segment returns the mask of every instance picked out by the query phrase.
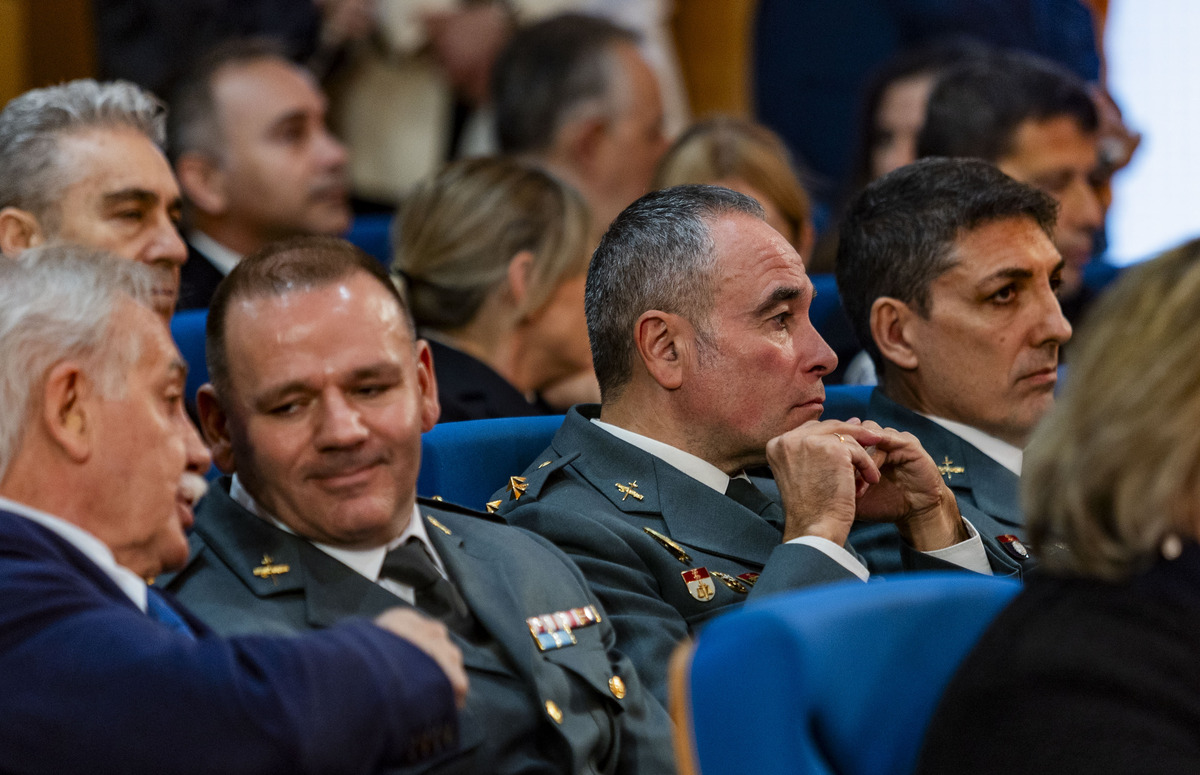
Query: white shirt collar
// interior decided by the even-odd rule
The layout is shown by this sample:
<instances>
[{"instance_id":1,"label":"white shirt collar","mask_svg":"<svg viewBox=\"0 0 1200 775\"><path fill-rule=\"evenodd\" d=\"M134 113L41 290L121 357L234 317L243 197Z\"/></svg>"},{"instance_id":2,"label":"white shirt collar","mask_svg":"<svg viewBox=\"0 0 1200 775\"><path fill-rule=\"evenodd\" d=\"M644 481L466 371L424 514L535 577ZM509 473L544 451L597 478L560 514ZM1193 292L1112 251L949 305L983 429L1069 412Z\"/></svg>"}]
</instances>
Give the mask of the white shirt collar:
<instances>
[{"instance_id":1,"label":"white shirt collar","mask_svg":"<svg viewBox=\"0 0 1200 775\"><path fill-rule=\"evenodd\" d=\"M443 576L447 575L441 559L429 538L425 523L417 504L414 504L412 514L407 527L400 535L385 545L366 549L350 549L309 541L314 546L372 581L379 581L381 568L387 552L405 543L412 537L417 537L429 552L436 566ZM244 508L278 528L293 535L298 535L291 528L261 508L240 482L239 478L234 473L230 488L230 497Z\"/></svg>"},{"instance_id":2,"label":"white shirt collar","mask_svg":"<svg viewBox=\"0 0 1200 775\"><path fill-rule=\"evenodd\" d=\"M971 444L998 463L1020 477L1023 463L1023 450L970 426L943 418L930 415L923 415L965 441Z\"/></svg>"},{"instance_id":3,"label":"white shirt collar","mask_svg":"<svg viewBox=\"0 0 1200 775\"><path fill-rule=\"evenodd\" d=\"M228 275L237 264L243 256L229 249L202 232L193 230L188 233L187 238L194 249L202 254L224 275Z\"/></svg>"},{"instance_id":4,"label":"white shirt collar","mask_svg":"<svg viewBox=\"0 0 1200 775\"><path fill-rule=\"evenodd\" d=\"M28 519L55 533L75 547L104 572L131 600L141 611L146 612L147 589L145 581L135 573L117 563L110 548L96 536L74 524L21 503L0 496L0 508Z\"/></svg>"},{"instance_id":5,"label":"white shirt collar","mask_svg":"<svg viewBox=\"0 0 1200 775\"><path fill-rule=\"evenodd\" d=\"M684 473L724 495L728 487L731 478L712 464L694 455L662 442L594 418L590 421L620 439L660 459Z\"/></svg>"}]
</instances>

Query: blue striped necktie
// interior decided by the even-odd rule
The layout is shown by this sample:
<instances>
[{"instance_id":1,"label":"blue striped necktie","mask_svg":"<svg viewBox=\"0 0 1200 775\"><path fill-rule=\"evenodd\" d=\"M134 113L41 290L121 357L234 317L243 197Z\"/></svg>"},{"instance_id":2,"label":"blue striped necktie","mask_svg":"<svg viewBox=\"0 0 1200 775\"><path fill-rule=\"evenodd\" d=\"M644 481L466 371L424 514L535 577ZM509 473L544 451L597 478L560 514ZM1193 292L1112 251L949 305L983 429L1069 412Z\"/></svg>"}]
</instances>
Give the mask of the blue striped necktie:
<instances>
[{"instance_id":1,"label":"blue striped necktie","mask_svg":"<svg viewBox=\"0 0 1200 775\"><path fill-rule=\"evenodd\" d=\"M174 610L161 593L151 587L147 587L147 616L163 624L169 628L190 638L195 639L195 634L191 628L178 612Z\"/></svg>"}]
</instances>

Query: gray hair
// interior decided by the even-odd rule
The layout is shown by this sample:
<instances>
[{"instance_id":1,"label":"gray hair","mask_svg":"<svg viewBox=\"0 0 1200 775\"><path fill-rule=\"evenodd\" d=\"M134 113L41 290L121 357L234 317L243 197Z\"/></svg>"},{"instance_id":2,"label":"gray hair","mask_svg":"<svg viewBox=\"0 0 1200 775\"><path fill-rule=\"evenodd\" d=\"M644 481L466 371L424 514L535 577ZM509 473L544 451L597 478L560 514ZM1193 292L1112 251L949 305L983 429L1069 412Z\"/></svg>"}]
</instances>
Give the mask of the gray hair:
<instances>
[{"instance_id":1,"label":"gray hair","mask_svg":"<svg viewBox=\"0 0 1200 775\"><path fill-rule=\"evenodd\" d=\"M1200 304L1200 240L1194 240L1132 270L1089 311L1080 335L1072 343L1070 373L1061 397L1032 436L1024 457L1022 488L1030 538L1046 569L1114 580L1125 579L1154 563L1167 536L1196 540L1200 497L1200 380L1200 328L1194 319Z\"/></svg>"},{"instance_id":2,"label":"gray hair","mask_svg":"<svg viewBox=\"0 0 1200 775\"><path fill-rule=\"evenodd\" d=\"M0 388L0 480L17 453L28 422L37 409L42 380L53 366L66 359L80 359L91 367L90 375L102 395L120 398L125 388L128 371L140 356L141 336L114 330L114 317L124 299L152 308L154 276L149 267L107 253L67 244L26 249L17 259L0 259Z\"/></svg>"},{"instance_id":3,"label":"gray hair","mask_svg":"<svg viewBox=\"0 0 1200 775\"><path fill-rule=\"evenodd\" d=\"M893 297L911 306L923 317L929 316L929 285L958 262L953 249L963 233L999 220L1027 218L1051 237L1057 216L1057 205L1051 197L1029 185L1014 180L989 163L975 159L948 159L935 157L918 161L888 173L866 187L848 207L840 227L836 265L837 282L842 303L859 341L873 359L882 381L886 384L885 363L872 335L870 320L872 306L879 297Z\"/></svg>"},{"instance_id":4,"label":"gray hair","mask_svg":"<svg viewBox=\"0 0 1200 775\"><path fill-rule=\"evenodd\" d=\"M696 329L702 346L706 343L716 261L710 223L721 217L741 213L763 220L765 211L754 199L722 187L706 185L682 185L646 194L623 211L608 228L592 258L586 282L585 301L590 347L603 401L615 400L632 377L635 356L634 327L639 316L650 309L684 316Z\"/></svg>"},{"instance_id":5,"label":"gray hair","mask_svg":"<svg viewBox=\"0 0 1200 775\"><path fill-rule=\"evenodd\" d=\"M18 207L33 214L48 232L57 232L60 215L58 204L63 191L70 184L72 171L60 165L60 141L63 136L88 130L128 128L140 132L161 148L166 141L165 105L152 94L129 82L120 81L101 83L91 79L82 79L55 86L28 91L10 101L0 113L0 207Z\"/></svg>"},{"instance_id":6,"label":"gray hair","mask_svg":"<svg viewBox=\"0 0 1200 775\"><path fill-rule=\"evenodd\" d=\"M572 121L590 114L617 116L624 110L622 101L629 98L615 50L619 43L636 45L639 39L636 33L602 19L581 14L562 14L517 31L501 53L495 66L491 89L498 143L503 152L513 154L542 152L551 147L562 128Z\"/></svg>"}]
</instances>

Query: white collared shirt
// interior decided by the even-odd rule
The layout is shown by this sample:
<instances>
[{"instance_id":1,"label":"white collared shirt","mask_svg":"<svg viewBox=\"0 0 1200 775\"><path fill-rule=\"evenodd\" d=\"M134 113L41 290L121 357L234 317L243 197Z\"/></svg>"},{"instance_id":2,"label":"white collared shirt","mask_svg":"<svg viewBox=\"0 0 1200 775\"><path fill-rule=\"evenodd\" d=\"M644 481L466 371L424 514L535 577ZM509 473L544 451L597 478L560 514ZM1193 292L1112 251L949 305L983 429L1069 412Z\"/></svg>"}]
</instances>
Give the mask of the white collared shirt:
<instances>
[{"instance_id":1,"label":"white collared shirt","mask_svg":"<svg viewBox=\"0 0 1200 775\"><path fill-rule=\"evenodd\" d=\"M1020 477L1023 463L1023 450L968 425L932 415L922 415L978 449L990 458L1016 475Z\"/></svg>"},{"instance_id":2,"label":"white collared shirt","mask_svg":"<svg viewBox=\"0 0 1200 775\"><path fill-rule=\"evenodd\" d=\"M436 567L443 577L448 578L444 565L430 539L418 505L414 504L412 514L407 527L400 535L385 545L367 549L350 549L309 541L314 546L368 579L377 583L411 604L416 603L413 588L389 578L380 578L380 573L387 552L405 543L412 537L417 537L431 556ZM243 486L235 472L232 478L230 493L231 498L244 508L278 528L293 535L298 535L295 531L272 515L263 510Z\"/></svg>"},{"instance_id":3,"label":"white collared shirt","mask_svg":"<svg viewBox=\"0 0 1200 775\"><path fill-rule=\"evenodd\" d=\"M134 572L117 563L110 548L94 535L74 524L16 501L0 497L0 508L28 519L57 534L81 552L118 586L144 614L147 608L147 589L145 581Z\"/></svg>"},{"instance_id":4,"label":"white collared shirt","mask_svg":"<svg viewBox=\"0 0 1200 775\"><path fill-rule=\"evenodd\" d=\"M221 274L227 276L243 257L221 244L202 232L193 230L188 233L187 238L192 247L206 257Z\"/></svg>"},{"instance_id":5,"label":"white collared shirt","mask_svg":"<svg viewBox=\"0 0 1200 775\"><path fill-rule=\"evenodd\" d=\"M593 418L591 422L620 439L650 454L722 494L727 490L731 477L710 463L692 454L659 441ZM867 568L843 547L827 539L814 536L800 536L787 543L806 545L818 550L865 582L870 574Z\"/></svg>"}]
</instances>

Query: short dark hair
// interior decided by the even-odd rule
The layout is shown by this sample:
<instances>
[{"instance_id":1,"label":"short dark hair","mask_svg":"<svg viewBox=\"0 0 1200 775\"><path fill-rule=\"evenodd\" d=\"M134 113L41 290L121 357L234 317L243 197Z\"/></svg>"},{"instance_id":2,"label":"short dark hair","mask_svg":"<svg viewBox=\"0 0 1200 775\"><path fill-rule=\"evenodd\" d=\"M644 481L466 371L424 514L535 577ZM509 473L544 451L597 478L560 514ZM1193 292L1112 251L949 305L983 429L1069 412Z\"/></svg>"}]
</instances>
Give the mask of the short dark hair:
<instances>
[{"instance_id":1,"label":"short dark hair","mask_svg":"<svg viewBox=\"0 0 1200 775\"><path fill-rule=\"evenodd\" d=\"M491 87L496 135L501 152L514 154L538 152L549 148L563 125L591 104L608 102L613 98L613 87L621 77L611 52L618 43L637 44L638 36L632 31L595 17L573 13L556 16L517 31L500 54L494 68Z\"/></svg>"},{"instance_id":2,"label":"short dark hair","mask_svg":"<svg viewBox=\"0 0 1200 775\"><path fill-rule=\"evenodd\" d=\"M410 333L415 331L407 306L384 268L377 260L349 242L336 237L320 236L301 236L274 242L240 261L218 285L211 301L206 324L206 361L211 381L219 396L230 395L229 366L226 347L225 332L229 309L236 300L247 298L277 297L293 291L323 287L362 272L377 280L397 302Z\"/></svg>"},{"instance_id":3,"label":"short dark hair","mask_svg":"<svg viewBox=\"0 0 1200 775\"><path fill-rule=\"evenodd\" d=\"M629 206L612 222L592 257L586 282L585 306L593 364L604 402L617 398L632 376L635 355L634 324L643 312L654 309L680 315L691 322L703 340L713 293L714 247L710 225L716 218L741 213L763 220L763 207L750 197L719 186L683 185L648 193Z\"/></svg>"},{"instance_id":4,"label":"short dark hair","mask_svg":"<svg viewBox=\"0 0 1200 775\"><path fill-rule=\"evenodd\" d=\"M1025 52L1006 51L981 60L974 60L944 71L930 96L924 124L917 141L917 156L973 157L996 163L1012 151L1017 129L1026 121L1044 121L1063 116L1073 118L1083 132L1092 133L1098 128L1098 115L1085 83L1077 76L1051 61Z\"/></svg>"},{"instance_id":5,"label":"short dark hair","mask_svg":"<svg viewBox=\"0 0 1200 775\"><path fill-rule=\"evenodd\" d=\"M884 296L896 298L913 307L922 317L929 314L929 284L955 264L953 249L961 234L1002 219L1029 218L1050 237L1057 217L1057 204L1048 194L1011 178L989 163L975 159L949 159L937 157L921 160L888 173L866 187L851 204L844 216L839 235L836 274L841 301L863 348L869 352L882 379L884 362L869 327L873 301Z\"/></svg>"},{"instance_id":6,"label":"short dark hair","mask_svg":"<svg viewBox=\"0 0 1200 775\"><path fill-rule=\"evenodd\" d=\"M289 59L282 44L273 38L256 37L228 40L213 47L200 57L180 76L171 93L167 132L167 156L173 166L184 152L197 152L217 161L221 160L224 143L213 87L218 73L228 67L242 66L264 60L279 60L300 67Z\"/></svg>"}]
</instances>

